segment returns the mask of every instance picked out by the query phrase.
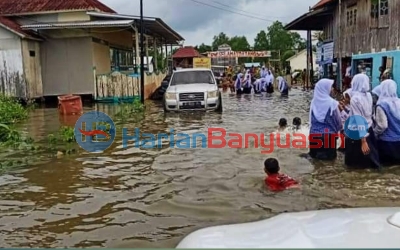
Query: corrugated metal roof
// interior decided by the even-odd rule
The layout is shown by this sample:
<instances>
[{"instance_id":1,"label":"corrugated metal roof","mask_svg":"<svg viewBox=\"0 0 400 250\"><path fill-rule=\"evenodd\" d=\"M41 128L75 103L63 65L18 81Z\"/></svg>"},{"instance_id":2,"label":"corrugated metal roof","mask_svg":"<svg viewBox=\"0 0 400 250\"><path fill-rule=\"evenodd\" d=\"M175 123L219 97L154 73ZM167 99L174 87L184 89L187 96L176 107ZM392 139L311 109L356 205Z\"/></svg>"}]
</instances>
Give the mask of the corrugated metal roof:
<instances>
[{"instance_id":1,"label":"corrugated metal roof","mask_svg":"<svg viewBox=\"0 0 400 250\"><path fill-rule=\"evenodd\" d=\"M179 42L184 40L184 38L174 30L165 23L162 19L154 17L144 17L144 24L145 32L148 31L152 34L147 35L152 35L156 34L165 39L164 42L167 44L179 44ZM140 21L140 16L129 15L115 14L92 12L87 12L87 14L93 17L100 18L104 18L111 19L111 18L119 20L123 19L124 20L134 20L138 26Z\"/></svg>"},{"instance_id":2,"label":"corrugated metal roof","mask_svg":"<svg viewBox=\"0 0 400 250\"><path fill-rule=\"evenodd\" d=\"M201 55L194 47L190 46L186 46L186 47L181 48L176 51L173 55L172 58L190 58L201 57Z\"/></svg>"},{"instance_id":3,"label":"corrugated metal roof","mask_svg":"<svg viewBox=\"0 0 400 250\"><path fill-rule=\"evenodd\" d=\"M20 26L17 22L10 18L6 17L1 17L0 15L0 26L2 26L6 29L10 31L23 38L25 38L37 40L42 40L39 36L33 33L34 32L26 31L22 30Z\"/></svg>"},{"instance_id":4,"label":"corrugated metal roof","mask_svg":"<svg viewBox=\"0 0 400 250\"><path fill-rule=\"evenodd\" d=\"M48 23L44 23L25 25L21 26L22 29L49 29L70 28L84 28L105 27L128 27L133 24L134 20L106 20L102 21L94 21L74 22L70 22Z\"/></svg>"},{"instance_id":5,"label":"corrugated metal roof","mask_svg":"<svg viewBox=\"0 0 400 250\"><path fill-rule=\"evenodd\" d=\"M104 12L113 13L117 13L107 6L97 0L0 0L0 14L5 15L9 15L24 14L40 12L62 11L75 10L98 10Z\"/></svg>"}]
</instances>

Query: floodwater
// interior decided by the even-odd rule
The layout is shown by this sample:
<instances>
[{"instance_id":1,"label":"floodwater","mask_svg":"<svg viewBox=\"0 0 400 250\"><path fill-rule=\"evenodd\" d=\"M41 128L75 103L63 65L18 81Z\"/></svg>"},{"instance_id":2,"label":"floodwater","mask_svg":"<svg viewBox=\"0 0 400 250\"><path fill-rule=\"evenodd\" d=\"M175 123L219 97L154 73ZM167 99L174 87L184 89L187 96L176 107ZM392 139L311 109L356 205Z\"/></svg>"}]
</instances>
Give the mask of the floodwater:
<instances>
[{"instance_id":1,"label":"floodwater","mask_svg":"<svg viewBox=\"0 0 400 250\"><path fill-rule=\"evenodd\" d=\"M103 154L83 154L53 158L44 158L42 162L17 171L4 173L0 178L0 247L175 247L179 240L196 229L215 225L248 222L268 218L279 213L330 208L373 206L400 206L400 169L395 167L379 172L366 170L358 171L349 171L344 168L342 155L334 162L313 162L300 155L308 151L300 149L276 149L270 156L278 158L283 172L299 180L302 184L301 189L275 193L264 190L263 160L268 156L260 153L260 149L254 147L238 149L181 149L164 147L160 149L139 149L132 146L123 149L120 134L113 146ZM151 133L168 132L171 127L177 132L193 133L206 131L208 127L224 127L230 132L244 133L249 132L259 133L275 131L280 117L286 117L290 123L295 116L301 117L303 121L307 121L311 93L293 90L287 100L276 95L271 97L244 96L240 98L224 93L224 114L211 113L171 114L165 115L158 104L150 103L144 120L138 122L131 121L124 124L132 131L137 126L144 132ZM60 123L56 109L37 109L25 127L35 139L45 138L48 133L56 130ZM112 105L97 105L96 109L112 115L116 108Z\"/></svg>"}]
</instances>

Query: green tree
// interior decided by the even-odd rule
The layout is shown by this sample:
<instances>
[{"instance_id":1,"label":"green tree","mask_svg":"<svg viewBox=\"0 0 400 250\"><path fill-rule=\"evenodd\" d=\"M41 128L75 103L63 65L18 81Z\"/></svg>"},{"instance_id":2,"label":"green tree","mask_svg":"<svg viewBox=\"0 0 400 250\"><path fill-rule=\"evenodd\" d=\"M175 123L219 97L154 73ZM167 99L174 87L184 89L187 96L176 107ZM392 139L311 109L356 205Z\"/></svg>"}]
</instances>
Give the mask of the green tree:
<instances>
[{"instance_id":1,"label":"green tree","mask_svg":"<svg viewBox=\"0 0 400 250\"><path fill-rule=\"evenodd\" d=\"M282 52L289 50L293 48L293 44L292 37L291 33L284 29L284 27L282 23L278 21L275 21L272 25L268 27L267 37L270 49L273 50L280 50L282 54Z\"/></svg>"},{"instance_id":2,"label":"green tree","mask_svg":"<svg viewBox=\"0 0 400 250\"><path fill-rule=\"evenodd\" d=\"M235 51L247 51L251 50L251 47L245 36L235 36L231 38L230 37L228 44L234 52ZM238 61L240 64L243 63L251 61L251 58L239 58Z\"/></svg>"},{"instance_id":3,"label":"green tree","mask_svg":"<svg viewBox=\"0 0 400 250\"><path fill-rule=\"evenodd\" d=\"M287 31L282 23L276 20L272 25L268 27L267 37L270 50L280 51L281 58L281 62L284 62L292 53L288 53L286 52L291 51L295 50L298 51L302 50L306 48L306 43L305 39L301 38L299 33Z\"/></svg>"},{"instance_id":4,"label":"green tree","mask_svg":"<svg viewBox=\"0 0 400 250\"><path fill-rule=\"evenodd\" d=\"M212 51L212 46L204 44L203 42L201 45L195 46L195 48L199 53L203 53L207 52Z\"/></svg>"},{"instance_id":5,"label":"green tree","mask_svg":"<svg viewBox=\"0 0 400 250\"><path fill-rule=\"evenodd\" d=\"M231 50L238 51L249 51L250 49L250 45L248 42L246 37L244 36L235 36L231 38L230 38L228 42L228 45L233 49Z\"/></svg>"},{"instance_id":6,"label":"green tree","mask_svg":"<svg viewBox=\"0 0 400 250\"><path fill-rule=\"evenodd\" d=\"M220 45L227 44L228 44L230 39L229 38L224 32L222 32L218 35L213 37L212 48L213 51L216 51Z\"/></svg>"},{"instance_id":7,"label":"green tree","mask_svg":"<svg viewBox=\"0 0 400 250\"><path fill-rule=\"evenodd\" d=\"M268 45L268 41L266 32L263 30L261 30L256 36L256 38L254 40L254 50L259 51L267 50L269 46Z\"/></svg>"},{"instance_id":8,"label":"green tree","mask_svg":"<svg viewBox=\"0 0 400 250\"><path fill-rule=\"evenodd\" d=\"M293 48L300 51L301 50L303 50L307 48L306 41L305 39L301 37L299 33L295 32L291 32L292 40L293 44L292 45Z\"/></svg>"}]
</instances>

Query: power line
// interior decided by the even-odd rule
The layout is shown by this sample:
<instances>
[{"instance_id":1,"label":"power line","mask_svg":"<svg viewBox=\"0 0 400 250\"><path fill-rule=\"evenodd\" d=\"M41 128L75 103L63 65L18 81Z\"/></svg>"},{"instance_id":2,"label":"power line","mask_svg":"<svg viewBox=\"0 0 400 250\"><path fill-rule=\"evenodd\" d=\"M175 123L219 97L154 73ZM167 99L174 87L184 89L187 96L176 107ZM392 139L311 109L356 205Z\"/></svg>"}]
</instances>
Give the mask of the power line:
<instances>
[{"instance_id":1,"label":"power line","mask_svg":"<svg viewBox=\"0 0 400 250\"><path fill-rule=\"evenodd\" d=\"M210 1L212 2L219 5L230 8L234 10L238 11L252 15L260 16L262 14L250 12L239 9L240 8L235 8L227 4L224 4L218 1L212 0ZM270 16L268 17L278 18L276 19L283 18L287 18L285 17L280 17Z\"/></svg>"},{"instance_id":2,"label":"power line","mask_svg":"<svg viewBox=\"0 0 400 250\"><path fill-rule=\"evenodd\" d=\"M217 9L228 12L239 15L254 19L260 20L262 21L271 22L271 23L276 21L277 20L272 20L261 18L251 15L244 14L234 11L222 8L223 7L220 7L209 4L195 0L190 0L190 1L203 5Z\"/></svg>"}]
</instances>

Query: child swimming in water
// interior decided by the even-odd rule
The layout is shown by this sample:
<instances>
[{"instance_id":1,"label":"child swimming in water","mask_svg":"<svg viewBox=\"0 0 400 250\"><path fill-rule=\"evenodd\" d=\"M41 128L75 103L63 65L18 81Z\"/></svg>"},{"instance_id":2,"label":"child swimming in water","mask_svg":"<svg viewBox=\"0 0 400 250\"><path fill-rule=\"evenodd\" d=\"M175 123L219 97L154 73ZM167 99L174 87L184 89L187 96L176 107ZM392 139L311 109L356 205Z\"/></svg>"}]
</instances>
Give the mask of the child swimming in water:
<instances>
[{"instance_id":1,"label":"child swimming in water","mask_svg":"<svg viewBox=\"0 0 400 250\"><path fill-rule=\"evenodd\" d=\"M282 191L291 188L297 188L299 187L299 183L297 181L290 177L284 174L279 173L280 169L278 160L274 158L269 158L265 160L264 165L264 171L267 175L265 179L265 185L272 191Z\"/></svg>"},{"instance_id":2,"label":"child swimming in water","mask_svg":"<svg viewBox=\"0 0 400 250\"><path fill-rule=\"evenodd\" d=\"M301 119L298 117L294 117L292 123L294 131L295 130L299 130L301 127Z\"/></svg>"},{"instance_id":3,"label":"child swimming in water","mask_svg":"<svg viewBox=\"0 0 400 250\"><path fill-rule=\"evenodd\" d=\"M279 121L279 122L278 126L279 124L278 131L280 132L284 131L287 127L287 120L285 118L281 118Z\"/></svg>"}]
</instances>

